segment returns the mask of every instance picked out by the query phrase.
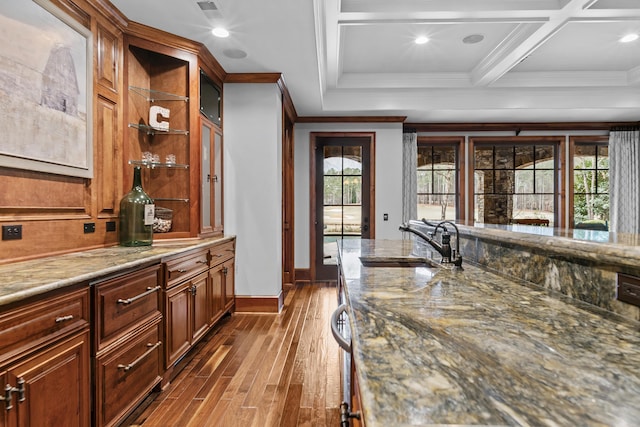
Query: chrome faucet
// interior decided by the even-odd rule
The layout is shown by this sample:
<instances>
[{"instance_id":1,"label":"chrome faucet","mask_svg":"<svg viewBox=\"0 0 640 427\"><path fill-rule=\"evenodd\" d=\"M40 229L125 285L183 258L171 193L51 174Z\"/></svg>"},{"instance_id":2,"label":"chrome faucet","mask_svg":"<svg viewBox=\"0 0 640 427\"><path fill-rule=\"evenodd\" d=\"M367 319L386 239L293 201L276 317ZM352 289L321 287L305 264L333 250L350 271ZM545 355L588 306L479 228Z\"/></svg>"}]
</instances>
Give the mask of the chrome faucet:
<instances>
[{"instance_id":1,"label":"chrome faucet","mask_svg":"<svg viewBox=\"0 0 640 427\"><path fill-rule=\"evenodd\" d=\"M459 231L456 225L450 221L442 221L437 224L432 223L422 218L422 222L429 226L434 227L434 231L426 234L412 227L407 223L400 224L399 230L412 233L421 238L431 245L442 257L441 263L446 264L452 263L454 265L454 269L458 269L462 270L462 258L460 254ZM455 249L452 249L451 244L451 235L447 229L447 225L453 226L456 233L456 245ZM436 235L440 228L442 229L441 238L441 242L437 242L433 236Z\"/></svg>"}]
</instances>

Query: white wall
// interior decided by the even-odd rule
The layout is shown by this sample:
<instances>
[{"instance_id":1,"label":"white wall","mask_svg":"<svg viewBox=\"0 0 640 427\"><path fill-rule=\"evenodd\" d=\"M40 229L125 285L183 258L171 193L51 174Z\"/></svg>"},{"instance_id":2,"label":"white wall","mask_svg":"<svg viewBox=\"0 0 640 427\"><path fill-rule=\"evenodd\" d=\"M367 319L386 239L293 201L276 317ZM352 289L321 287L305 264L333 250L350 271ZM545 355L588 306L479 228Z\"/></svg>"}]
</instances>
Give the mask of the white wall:
<instances>
[{"instance_id":1,"label":"white wall","mask_svg":"<svg viewBox=\"0 0 640 427\"><path fill-rule=\"evenodd\" d=\"M282 118L281 94L276 84L224 84L224 93L224 204L225 235L237 235L235 289L238 296L278 296L282 288L282 241L281 232L282 168L281 164Z\"/></svg>"},{"instance_id":2,"label":"white wall","mask_svg":"<svg viewBox=\"0 0 640 427\"><path fill-rule=\"evenodd\" d=\"M359 124L327 123L318 124L310 123L296 123L294 132L295 146L295 268L310 268L310 194L309 183L310 165L310 132L375 132L375 231L377 239L396 239L401 238L398 228L402 218L402 123L363 123ZM383 221L383 213L389 214L389 221Z\"/></svg>"}]
</instances>

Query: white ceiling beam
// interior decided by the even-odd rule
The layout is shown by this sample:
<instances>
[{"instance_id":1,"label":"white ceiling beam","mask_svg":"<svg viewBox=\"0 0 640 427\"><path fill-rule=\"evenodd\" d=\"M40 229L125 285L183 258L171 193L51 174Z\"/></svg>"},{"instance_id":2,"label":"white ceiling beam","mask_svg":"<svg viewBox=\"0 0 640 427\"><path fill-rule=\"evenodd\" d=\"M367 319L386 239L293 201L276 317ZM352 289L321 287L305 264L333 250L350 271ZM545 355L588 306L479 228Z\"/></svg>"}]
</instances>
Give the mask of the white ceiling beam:
<instances>
[{"instance_id":1,"label":"white ceiling beam","mask_svg":"<svg viewBox=\"0 0 640 427\"><path fill-rule=\"evenodd\" d=\"M339 82L338 88L343 89L385 89L394 88L398 89L409 88L455 88L472 87L468 73L460 73L449 72L445 73L345 73L341 75Z\"/></svg>"},{"instance_id":2,"label":"white ceiling beam","mask_svg":"<svg viewBox=\"0 0 640 427\"><path fill-rule=\"evenodd\" d=\"M433 12L446 10L459 11L496 11L519 10L556 10L560 9L560 0L520 0L516 2L512 0L477 0L464 2L447 0L432 0L428 1L420 0L396 0L392 1L384 0L343 0L341 4L341 12L381 12L385 13L401 11L408 12L418 11Z\"/></svg>"},{"instance_id":3,"label":"white ceiling beam","mask_svg":"<svg viewBox=\"0 0 640 427\"><path fill-rule=\"evenodd\" d=\"M316 37L322 37L324 44L318 54L321 80L324 75L324 85L322 91L332 87L336 87L338 82L341 67L340 62L340 48L341 38L340 29L338 25L339 5L339 0L314 0L314 4L317 8L316 13L321 15L320 17L316 16L316 26L322 27L321 30L325 34L321 35L317 34Z\"/></svg>"},{"instance_id":4,"label":"white ceiling beam","mask_svg":"<svg viewBox=\"0 0 640 427\"><path fill-rule=\"evenodd\" d=\"M324 108L333 111L369 110L373 111L388 110L417 110L460 109L471 110L494 109L529 109L570 110L578 108L591 109L635 109L636 118L640 103L640 88L619 87L611 88L604 87L590 88L490 88L422 89L363 91L357 89L341 90L329 90L325 95ZM576 106L576 99L581 101Z\"/></svg>"},{"instance_id":5,"label":"white ceiling beam","mask_svg":"<svg viewBox=\"0 0 640 427\"><path fill-rule=\"evenodd\" d=\"M524 33L512 35L500 48L496 50L472 71L472 84L479 86L487 86L496 81L528 56L536 49L552 37L574 18L581 15L585 9L591 5L594 0L569 0L562 9L551 14L548 21L543 24L527 37L521 37Z\"/></svg>"},{"instance_id":6,"label":"white ceiling beam","mask_svg":"<svg viewBox=\"0 0 640 427\"><path fill-rule=\"evenodd\" d=\"M383 13L375 12L354 12L340 13L338 23L342 25L375 24L412 23L445 23L449 24L473 22L487 23L522 22L543 22L548 20L548 13L542 13L539 11L510 11L442 11L428 12L420 11L398 12L387 12Z\"/></svg>"}]
</instances>

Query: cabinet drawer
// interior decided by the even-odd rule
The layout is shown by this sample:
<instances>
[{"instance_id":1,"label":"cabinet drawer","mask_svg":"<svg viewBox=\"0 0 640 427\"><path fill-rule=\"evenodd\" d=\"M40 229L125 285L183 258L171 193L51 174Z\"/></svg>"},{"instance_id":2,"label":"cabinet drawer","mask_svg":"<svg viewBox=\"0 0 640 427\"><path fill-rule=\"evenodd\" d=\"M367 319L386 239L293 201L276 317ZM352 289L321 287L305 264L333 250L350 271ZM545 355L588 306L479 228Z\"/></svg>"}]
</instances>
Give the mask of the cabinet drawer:
<instances>
[{"instance_id":1,"label":"cabinet drawer","mask_svg":"<svg viewBox=\"0 0 640 427\"><path fill-rule=\"evenodd\" d=\"M166 264L166 275L167 287L173 286L185 279L207 270L209 266L208 259L208 251L202 250L197 252L167 261Z\"/></svg>"},{"instance_id":2,"label":"cabinet drawer","mask_svg":"<svg viewBox=\"0 0 640 427\"><path fill-rule=\"evenodd\" d=\"M96 359L95 381L96 385L96 426L108 426L116 424L144 399L148 394L161 380L162 351L161 330L161 323L158 319L125 344L117 347L113 350Z\"/></svg>"},{"instance_id":3,"label":"cabinet drawer","mask_svg":"<svg viewBox=\"0 0 640 427\"><path fill-rule=\"evenodd\" d=\"M128 333L134 330L141 324L161 315L161 264L122 276L94 285L95 291L95 323L97 347L96 351L100 351L108 345Z\"/></svg>"},{"instance_id":4,"label":"cabinet drawer","mask_svg":"<svg viewBox=\"0 0 640 427\"><path fill-rule=\"evenodd\" d=\"M210 248L211 258L211 265L213 266L221 262L223 262L234 257L235 253L235 243L236 242L232 241Z\"/></svg>"},{"instance_id":5,"label":"cabinet drawer","mask_svg":"<svg viewBox=\"0 0 640 427\"><path fill-rule=\"evenodd\" d=\"M88 327L89 321L89 288L87 287L81 290L55 297L48 298L43 295L43 301L30 304L0 314L0 352L4 361L19 352L28 348L35 348L45 344L65 334Z\"/></svg>"}]
</instances>

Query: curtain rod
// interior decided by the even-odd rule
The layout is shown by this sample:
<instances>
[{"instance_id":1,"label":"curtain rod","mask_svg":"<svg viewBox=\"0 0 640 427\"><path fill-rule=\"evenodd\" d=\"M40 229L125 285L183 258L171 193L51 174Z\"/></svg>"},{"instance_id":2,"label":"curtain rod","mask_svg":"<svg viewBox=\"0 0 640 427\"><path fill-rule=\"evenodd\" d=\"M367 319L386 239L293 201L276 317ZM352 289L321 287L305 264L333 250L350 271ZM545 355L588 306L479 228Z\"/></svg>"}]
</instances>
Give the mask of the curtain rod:
<instances>
[{"instance_id":1,"label":"curtain rod","mask_svg":"<svg viewBox=\"0 0 640 427\"><path fill-rule=\"evenodd\" d=\"M639 131L640 129L640 123L639 125L621 126L615 126L611 128L612 133L613 132L626 131Z\"/></svg>"}]
</instances>

